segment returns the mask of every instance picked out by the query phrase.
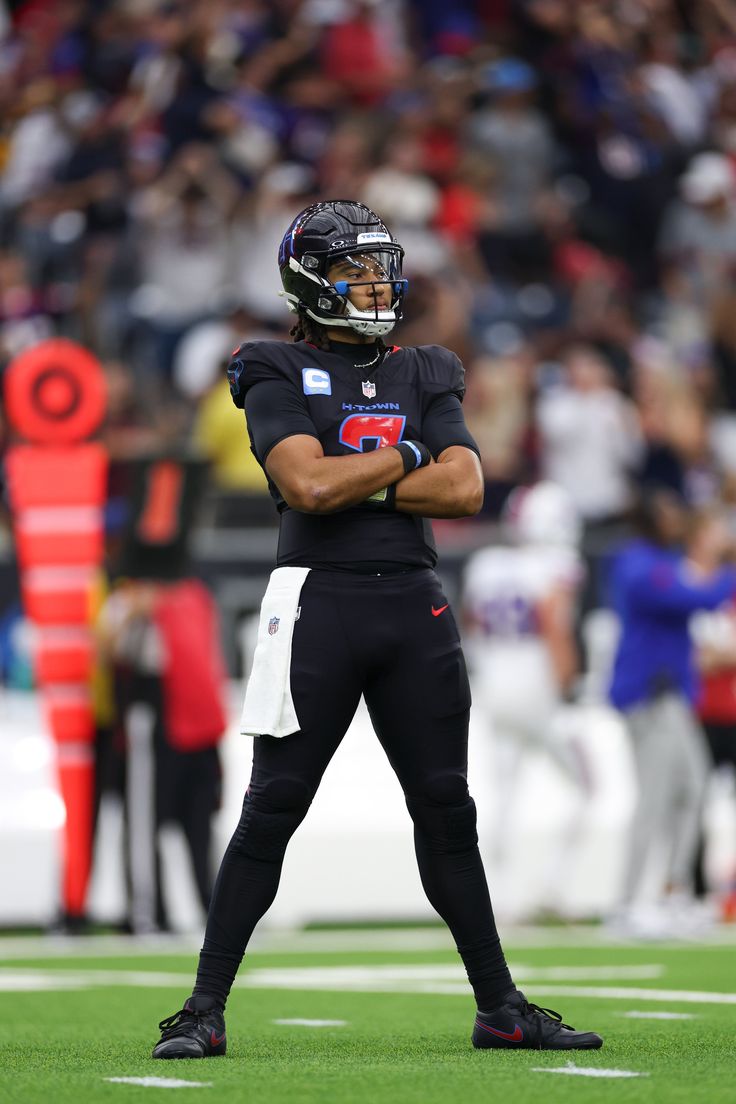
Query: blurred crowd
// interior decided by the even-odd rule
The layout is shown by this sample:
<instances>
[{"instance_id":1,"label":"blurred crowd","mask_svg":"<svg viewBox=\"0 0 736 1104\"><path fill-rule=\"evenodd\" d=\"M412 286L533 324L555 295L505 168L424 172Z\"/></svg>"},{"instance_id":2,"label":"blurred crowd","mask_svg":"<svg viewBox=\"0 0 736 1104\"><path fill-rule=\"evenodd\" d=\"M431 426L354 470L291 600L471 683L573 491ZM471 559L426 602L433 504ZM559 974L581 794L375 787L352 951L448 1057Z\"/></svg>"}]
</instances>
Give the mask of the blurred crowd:
<instances>
[{"instance_id":1,"label":"blurred crowd","mask_svg":"<svg viewBox=\"0 0 736 1104\"><path fill-rule=\"evenodd\" d=\"M246 338L287 336L291 321L278 294L277 245L292 216L316 198L362 199L383 217L405 249L409 293L396 340L403 344L444 344L458 353L467 370L466 418L482 452L487 492L481 521L498 520L515 488L545 478L566 490L583 524L583 546L592 559L584 605L599 606L606 598L597 565L622 532L642 491L665 489L696 510L720 505L731 530L736 519L736 11L728 0L369 0L31 0L0 4L0 375L15 355L53 334L83 343L101 359L107 379L108 413L102 436L115 462L175 450L207 460L211 490L231 501L265 494L264 478L248 451L241 414L231 405L223 368L231 348ZM0 457L10 438L0 407Z\"/></svg>"},{"instance_id":2,"label":"blurred crowd","mask_svg":"<svg viewBox=\"0 0 736 1104\"><path fill-rule=\"evenodd\" d=\"M289 318L278 296L277 241L295 212L318 196L357 197L377 209L405 247L410 294L397 341L448 344L468 368L468 418L482 448L487 482L486 515L497 516L511 488L541 474L566 485L590 526L622 517L637 482L666 484L699 504L732 495L736 460L736 335L732 270L736 233L736 15L724 0L460 0L452 5L421 0L30 0L0 6L0 365L50 333L69 336L95 351L107 367L110 401L106 438L114 457L183 442L211 460L214 484L226 490L263 490L262 477L242 446L242 422L229 404L220 367L233 344L251 335L285 336Z\"/></svg>"}]
</instances>

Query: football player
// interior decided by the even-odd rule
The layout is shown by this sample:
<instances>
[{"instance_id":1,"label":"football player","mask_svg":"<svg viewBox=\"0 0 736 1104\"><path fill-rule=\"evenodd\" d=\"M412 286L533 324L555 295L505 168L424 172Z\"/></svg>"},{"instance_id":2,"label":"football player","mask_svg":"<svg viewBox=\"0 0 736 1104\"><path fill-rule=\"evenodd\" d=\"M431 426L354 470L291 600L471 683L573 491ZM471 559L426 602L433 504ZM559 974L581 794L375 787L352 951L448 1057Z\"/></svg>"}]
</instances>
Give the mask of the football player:
<instances>
[{"instance_id":1,"label":"football player","mask_svg":"<svg viewBox=\"0 0 736 1104\"><path fill-rule=\"evenodd\" d=\"M497 790L492 838L494 858L500 866L509 860L508 833L502 830L518 805L522 770L531 753L540 753L552 761L561 774L583 795L590 785L583 754L565 734L562 704L573 690L579 667L574 632L577 596L586 571L578 547L582 527L570 495L555 482L545 481L512 492L504 512L504 526L509 543L480 549L469 558L463 579L463 601L474 702L493 734ZM561 866L569 864L579 823L576 809L564 834L565 843L555 861L547 862L547 884L540 888L547 907L554 907L554 897L562 881Z\"/></svg>"},{"instance_id":2,"label":"football player","mask_svg":"<svg viewBox=\"0 0 736 1104\"><path fill-rule=\"evenodd\" d=\"M331 201L313 204L298 215L282 239L278 259L286 302L297 317L292 342L249 342L237 349L228 369L234 402L245 411L252 451L265 470L281 522L277 562L263 600L258 642L246 694L241 730L255 735L253 769L240 821L221 863L192 995L181 1010L162 1022L155 1058L206 1057L225 1053L224 1007L251 933L275 897L286 845L308 810L322 776L364 695L375 731L402 786L413 823L420 877L430 902L449 927L466 968L479 1010L472 1037L476 1047L571 1049L600 1047L599 1035L574 1031L555 1014L528 1003L512 981L499 940L477 844L475 807L467 786L468 678L454 616L434 570L437 556L428 518L468 517L481 509L483 482L477 449L462 416L463 368L455 354L439 346L404 348L384 342L401 316L407 284L402 275L403 250L377 215L359 202Z\"/></svg>"}]
</instances>

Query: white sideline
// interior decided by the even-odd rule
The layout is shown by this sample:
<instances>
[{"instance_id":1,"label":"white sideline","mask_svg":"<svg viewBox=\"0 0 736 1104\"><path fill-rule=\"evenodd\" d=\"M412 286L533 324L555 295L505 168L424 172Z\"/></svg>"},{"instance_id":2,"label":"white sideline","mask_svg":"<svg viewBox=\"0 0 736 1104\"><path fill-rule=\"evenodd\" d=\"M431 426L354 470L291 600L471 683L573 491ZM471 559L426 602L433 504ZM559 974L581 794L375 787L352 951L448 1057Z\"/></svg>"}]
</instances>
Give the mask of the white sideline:
<instances>
[{"instance_id":1,"label":"white sideline","mask_svg":"<svg viewBox=\"0 0 736 1104\"><path fill-rule=\"evenodd\" d=\"M342 953L347 952L455 950L449 932L442 927L388 929L266 930L256 932L248 948L248 957L266 954ZM164 956L175 954L198 954L203 938L199 935L176 935L172 934L71 936L55 934L36 936L10 936L0 939L0 959L25 958L93 957ZM516 952L522 947L561 948L597 947L616 949L641 946L634 940L613 939L602 927L572 924L554 928L500 925L502 943ZM726 946L736 946L736 924L721 924L699 935L697 950L720 952ZM657 941L657 950L683 947L683 941ZM691 939L685 945L694 946Z\"/></svg>"},{"instance_id":2,"label":"white sideline","mask_svg":"<svg viewBox=\"0 0 736 1104\"><path fill-rule=\"evenodd\" d=\"M317 989L355 991L397 991L465 994L469 991L463 968L456 964L419 965L277 968L263 968L246 971L234 981L235 988ZM51 970L0 968L0 991L47 991L88 988L98 986L126 986L146 988L181 988L184 992L191 986L192 976L187 973L153 971L85 970ZM525 984L530 981L643 980L661 977L664 968L656 963L631 966L561 967L534 967L513 963L511 968L515 978Z\"/></svg>"},{"instance_id":3,"label":"white sideline","mask_svg":"<svg viewBox=\"0 0 736 1104\"><path fill-rule=\"evenodd\" d=\"M454 966L425 965L417 966L271 968L247 971L235 981L235 987L241 989L276 989L310 991L394 992L469 996L467 981L455 980L459 968ZM181 995L190 992L192 973L156 973L145 971L92 970L86 971L15 969L0 968L0 991L48 991L118 986L179 989ZM622 986L595 986L533 983L529 996L535 1000L541 997L577 997L609 1000L736 1005L736 993L638 988ZM615 971L639 969L632 967L610 967L610 976L621 976Z\"/></svg>"}]
</instances>

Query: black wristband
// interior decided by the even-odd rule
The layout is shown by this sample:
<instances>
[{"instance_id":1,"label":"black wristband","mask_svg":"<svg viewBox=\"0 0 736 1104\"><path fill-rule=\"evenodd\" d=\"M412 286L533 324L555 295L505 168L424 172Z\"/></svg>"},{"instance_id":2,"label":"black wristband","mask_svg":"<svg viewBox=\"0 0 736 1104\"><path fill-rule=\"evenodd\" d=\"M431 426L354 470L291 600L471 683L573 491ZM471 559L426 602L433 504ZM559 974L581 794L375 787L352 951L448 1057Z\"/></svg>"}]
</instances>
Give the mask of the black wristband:
<instances>
[{"instance_id":1,"label":"black wristband","mask_svg":"<svg viewBox=\"0 0 736 1104\"><path fill-rule=\"evenodd\" d=\"M429 449L422 442L416 441L405 441L393 446L401 454L404 466L404 475L408 474L418 468L428 465L432 458Z\"/></svg>"}]
</instances>

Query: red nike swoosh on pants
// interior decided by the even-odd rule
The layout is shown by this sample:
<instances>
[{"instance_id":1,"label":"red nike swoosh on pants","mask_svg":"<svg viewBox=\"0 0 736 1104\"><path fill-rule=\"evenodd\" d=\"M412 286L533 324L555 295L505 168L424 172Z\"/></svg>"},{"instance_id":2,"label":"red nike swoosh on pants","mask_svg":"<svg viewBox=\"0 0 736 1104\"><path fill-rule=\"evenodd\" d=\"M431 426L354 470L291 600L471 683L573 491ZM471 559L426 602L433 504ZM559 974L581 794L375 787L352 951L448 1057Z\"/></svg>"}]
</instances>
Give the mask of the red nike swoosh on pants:
<instances>
[{"instance_id":1,"label":"red nike swoosh on pants","mask_svg":"<svg viewBox=\"0 0 736 1104\"><path fill-rule=\"evenodd\" d=\"M437 617L447 609L449 604L446 604L436 610L433 606L431 611L433 616Z\"/></svg>"}]
</instances>

